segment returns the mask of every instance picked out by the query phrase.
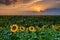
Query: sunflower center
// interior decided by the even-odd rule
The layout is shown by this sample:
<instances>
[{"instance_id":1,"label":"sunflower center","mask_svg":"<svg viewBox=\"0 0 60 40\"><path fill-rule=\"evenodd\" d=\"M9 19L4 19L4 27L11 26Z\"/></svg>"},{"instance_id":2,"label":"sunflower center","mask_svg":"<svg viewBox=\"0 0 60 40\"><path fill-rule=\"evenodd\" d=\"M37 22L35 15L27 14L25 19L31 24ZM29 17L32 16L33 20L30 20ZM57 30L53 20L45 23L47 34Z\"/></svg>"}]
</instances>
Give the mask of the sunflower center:
<instances>
[{"instance_id":1,"label":"sunflower center","mask_svg":"<svg viewBox=\"0 0 60 40\"><path fill-rule=\"evenodd\" d=\"M11 29L15 30L16 28L16 26L12 26L14 27Z\"/></svg>"},{"instance_id":2,"label":"sunflower center","mask_svg":"<svg viewBox=\"0 0 60 40\"><path fill-rule=\"evenodd\" d=\"M21 28L22 30L24 29L22 28Z\"/></svg>"},{"instance_id":3,"label":"sunflower center","mask_svg":"<svg viewBox=\"0 0 60 40\"><path fill-rule=\"evenodd\" d=\"M33 30L33 28L30 29Z\"/></svg>"}]
</instances>

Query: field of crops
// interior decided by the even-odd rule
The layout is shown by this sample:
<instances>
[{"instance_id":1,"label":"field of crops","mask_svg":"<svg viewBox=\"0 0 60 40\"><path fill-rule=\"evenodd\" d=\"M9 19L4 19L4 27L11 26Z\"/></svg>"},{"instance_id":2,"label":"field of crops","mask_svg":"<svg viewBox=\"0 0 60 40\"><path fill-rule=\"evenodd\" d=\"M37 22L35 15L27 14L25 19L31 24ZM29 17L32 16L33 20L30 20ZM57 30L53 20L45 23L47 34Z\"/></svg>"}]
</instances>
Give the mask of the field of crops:
<instances>
[{"instance_id":1,"label":"field of crops","mask_svg":"<svg viewBox=\"0 0 60 40\"><path fill-rule=\"evenodd\" d=\"M0 40L60 40L60 16L0 16Z\"/></svg>"}]
</instances>

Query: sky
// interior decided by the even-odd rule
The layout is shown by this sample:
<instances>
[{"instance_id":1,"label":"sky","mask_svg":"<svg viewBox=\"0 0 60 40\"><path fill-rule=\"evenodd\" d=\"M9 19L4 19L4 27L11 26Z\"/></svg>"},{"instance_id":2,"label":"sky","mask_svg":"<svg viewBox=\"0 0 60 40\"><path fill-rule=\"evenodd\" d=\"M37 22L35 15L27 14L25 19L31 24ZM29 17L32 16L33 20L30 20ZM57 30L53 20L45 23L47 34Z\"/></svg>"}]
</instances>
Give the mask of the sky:
<instances>
[{"instance_id":1,"label":"sky","mask_svg":"<svg viewBox=\"0 0 60 40\"><path fill-rule=\"evenodd\" d=\"M0 15L60 15L60 6L59 3L60 5L60 0L0 0Z\"/></svg>"}]
</instances>

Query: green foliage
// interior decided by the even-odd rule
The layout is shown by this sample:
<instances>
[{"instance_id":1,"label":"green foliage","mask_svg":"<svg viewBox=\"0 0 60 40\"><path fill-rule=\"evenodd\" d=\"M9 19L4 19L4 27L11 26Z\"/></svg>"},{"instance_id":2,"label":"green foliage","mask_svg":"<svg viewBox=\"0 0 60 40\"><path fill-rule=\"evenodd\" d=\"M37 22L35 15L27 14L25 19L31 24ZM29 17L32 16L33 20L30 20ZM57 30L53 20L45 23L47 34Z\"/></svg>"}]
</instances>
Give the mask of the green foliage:
<instances>
[{"instance_id":1,"label":"green foliage","mask_svg":"<svg viewBox=\"0 0 60 40\"><path fill-rule=\"evenodd\" d=\"M18 32L14 33L9 30L11 29L8 29L4 28L4 30L0 30L0 40L60 40L60 31L54 30L50 28L48 29L49 28L46 29L34 32L32 32L26 31L22 32L18 30Z\"/></svg>"},{"instance_id":2,"label":"green foliage","mask_svg":"<svg viewBox=\"0 0 60 40\"><path fill-rule=\"evenodd\" d=\"M58 29L54 30L50 27L53 25L58 25L56 27L60 26L59 22L60 24L60 20L58 16L57 18L57 16L52 18L53 17L40 16L0 16L0 27L3 27L1 28L3 29L0 28L0 40L60 40L60 30ZM45 29L38 30L36 29L36 32L31 32L28 30L27 32L26 30L22 32L18 29L18 31L14 33L12 31L11 33L10 26L11 25L13 24L17 24L18 26L22 26L21 25L25 27L26 28L30 26L34 26L36 28L36 26L39 26L41 28L45 25L49 25L47 26L46 27Z\"/></svg>"}]
</instances>

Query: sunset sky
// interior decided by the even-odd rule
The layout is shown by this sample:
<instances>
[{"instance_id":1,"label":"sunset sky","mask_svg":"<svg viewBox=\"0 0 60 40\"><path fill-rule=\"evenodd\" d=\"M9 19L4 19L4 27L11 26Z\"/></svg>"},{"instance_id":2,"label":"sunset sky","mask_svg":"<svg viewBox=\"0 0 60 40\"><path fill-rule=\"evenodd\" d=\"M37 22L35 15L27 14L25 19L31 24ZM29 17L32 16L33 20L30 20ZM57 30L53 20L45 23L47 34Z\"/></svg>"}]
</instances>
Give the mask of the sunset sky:
<instances>
[{"instance_id":1,"label":"sunset sky","mask_svg":"<svg viewBox=\"0 0 60 40\"><path fill-rule=\"evenodd\" d=\"M60 0L0 0L0 15L60 15Z\"/></svg>"}]
</instances>

